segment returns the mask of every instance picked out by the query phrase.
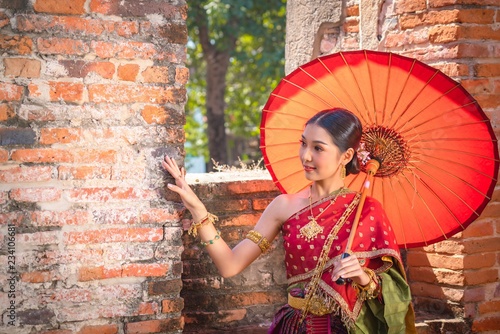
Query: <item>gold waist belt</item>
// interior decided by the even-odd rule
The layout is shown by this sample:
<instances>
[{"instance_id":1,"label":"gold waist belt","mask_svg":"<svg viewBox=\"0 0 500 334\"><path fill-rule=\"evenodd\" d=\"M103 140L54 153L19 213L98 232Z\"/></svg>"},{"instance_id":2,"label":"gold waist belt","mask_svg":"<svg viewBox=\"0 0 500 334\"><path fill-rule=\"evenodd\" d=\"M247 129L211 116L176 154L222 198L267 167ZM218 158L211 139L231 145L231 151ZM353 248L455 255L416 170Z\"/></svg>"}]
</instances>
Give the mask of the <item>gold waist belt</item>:
<instances>
[{"instance_id":1,"label":"gold waist belt","mask_svg":"<svg viewBox=\"0 0 500 334\"><path fill-rule=\"evenodd\" d=\"M309 308L308 313L312 314L316 316L322 316L333 312L333 309L321 298L317 296L313 296L311 299ZM306 302L304 298L297 297L291 296L293 295L288 294L288 304L293 308L299 310L304 310Z\"/></svg>"}]
</instances>

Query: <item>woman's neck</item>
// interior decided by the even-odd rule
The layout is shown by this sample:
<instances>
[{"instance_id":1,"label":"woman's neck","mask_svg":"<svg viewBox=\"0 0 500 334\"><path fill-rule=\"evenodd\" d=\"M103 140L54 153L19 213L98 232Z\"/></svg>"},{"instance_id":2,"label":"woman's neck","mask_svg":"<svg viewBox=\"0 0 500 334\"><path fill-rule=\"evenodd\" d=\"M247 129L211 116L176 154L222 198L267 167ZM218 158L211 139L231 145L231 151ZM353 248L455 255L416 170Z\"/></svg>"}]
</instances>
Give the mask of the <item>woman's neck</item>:
<instances>
[{"instance_id":1,"label":"woman's neck","mask_svg":"<svg viewBox=\"0 0 500 334\"><path fill-rule=\"evenodd\" d=\"M322 198L330 195L340 190L340 189L344 188L344 184L343 180L340 180L329 183L330 184L326 184L323 182L317 182L319 181L313 182L313 183L310 188L311 196L311 198L315 201L316 201Z\"/></svg>"}]
</instances>

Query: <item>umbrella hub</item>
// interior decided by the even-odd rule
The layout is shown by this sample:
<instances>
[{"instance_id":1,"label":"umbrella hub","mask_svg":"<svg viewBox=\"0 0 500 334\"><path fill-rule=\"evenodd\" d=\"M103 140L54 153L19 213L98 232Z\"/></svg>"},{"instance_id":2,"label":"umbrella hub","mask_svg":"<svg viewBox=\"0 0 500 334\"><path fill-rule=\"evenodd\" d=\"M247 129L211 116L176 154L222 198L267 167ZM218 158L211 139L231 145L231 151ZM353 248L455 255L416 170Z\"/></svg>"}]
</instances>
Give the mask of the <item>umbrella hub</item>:
<instances>
[{"instance_id":1,"label":"umbrella hub","mask_svg":"<svg viewBox=\"0 0 500 334\"><path fill-rule=\"evenodd\" d=\"M401 135L395 130L381 126L371 126L364 129L361 141L364 145L364 149L369 153L370 158L378 160L381 165L375 175L379 177L387 177L397 174L407 166L410 155L410 151L407 143ZM366 173L366 165L361 164L361 170Z\"/></svg>"}]
</instances>

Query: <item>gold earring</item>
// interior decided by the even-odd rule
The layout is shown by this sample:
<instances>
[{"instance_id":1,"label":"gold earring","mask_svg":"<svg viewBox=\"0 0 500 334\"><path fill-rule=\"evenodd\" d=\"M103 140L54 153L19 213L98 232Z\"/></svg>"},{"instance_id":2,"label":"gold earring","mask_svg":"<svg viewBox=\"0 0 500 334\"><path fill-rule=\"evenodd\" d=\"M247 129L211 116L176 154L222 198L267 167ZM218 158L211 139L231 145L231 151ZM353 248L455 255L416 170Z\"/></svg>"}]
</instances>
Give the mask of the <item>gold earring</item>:
<instances>
[{"instance_id":1,"label":"gold earring","mask_svg":"<svg viewBox=\"0 0 500 334\"><path fill-rule=\"evenodd\" d=\"M340 175L341 179L345 179L346 175L346 169L345 165L342 164L341 167Z\"/></svg>"}]
</instances>

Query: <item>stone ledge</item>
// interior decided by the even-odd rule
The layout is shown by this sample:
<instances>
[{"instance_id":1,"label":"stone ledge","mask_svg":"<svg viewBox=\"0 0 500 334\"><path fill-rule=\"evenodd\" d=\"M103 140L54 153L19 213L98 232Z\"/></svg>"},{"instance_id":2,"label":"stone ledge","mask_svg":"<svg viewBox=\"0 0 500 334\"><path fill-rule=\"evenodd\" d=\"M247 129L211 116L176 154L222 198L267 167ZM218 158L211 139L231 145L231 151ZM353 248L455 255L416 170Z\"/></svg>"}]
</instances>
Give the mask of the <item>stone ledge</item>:
<instances>
[{"instance_id":1,"label":"stone ledge","mask_svg":"<svg viewBox=\"0 0 500 334\"><path fill-rule=\"evenodd\" d=\"M245 170L241 171L216 172L210 173L188 173L186 176L186 181L190 184L204 184L208 183L231 182L243 181L262 180L272 180L272 179L268 171L264 170Z\"/></svg>"}]
</instances>

